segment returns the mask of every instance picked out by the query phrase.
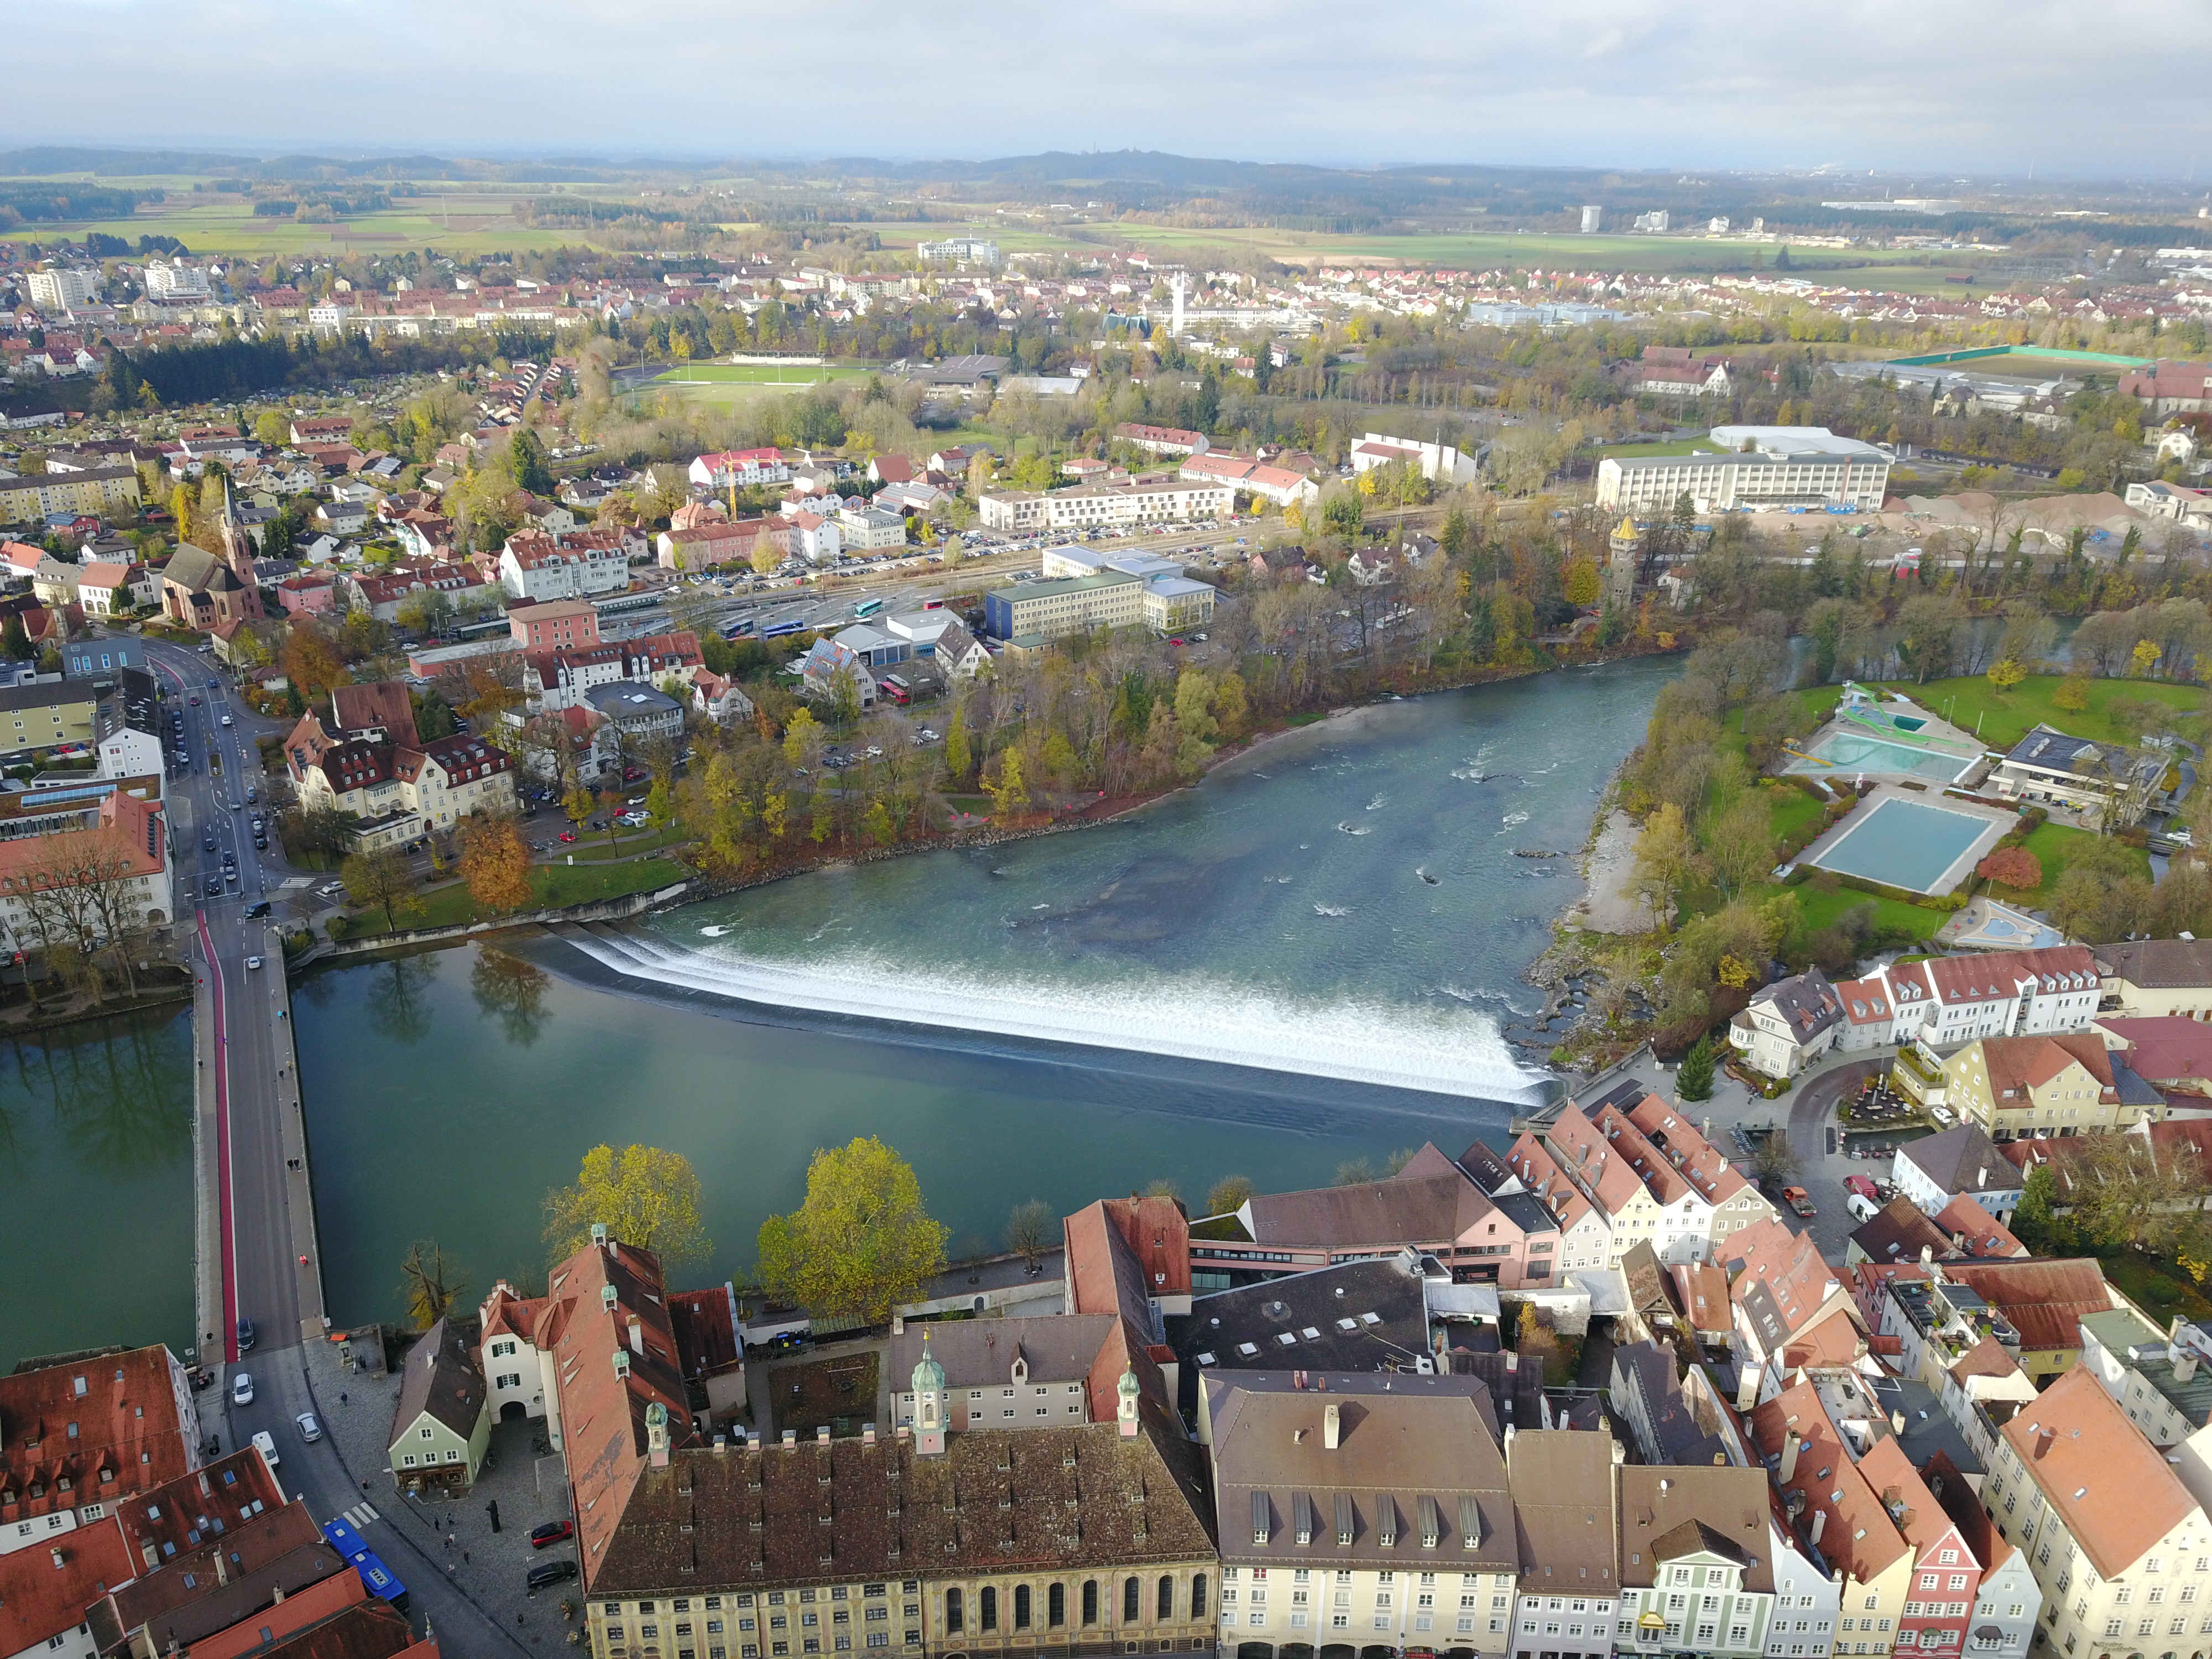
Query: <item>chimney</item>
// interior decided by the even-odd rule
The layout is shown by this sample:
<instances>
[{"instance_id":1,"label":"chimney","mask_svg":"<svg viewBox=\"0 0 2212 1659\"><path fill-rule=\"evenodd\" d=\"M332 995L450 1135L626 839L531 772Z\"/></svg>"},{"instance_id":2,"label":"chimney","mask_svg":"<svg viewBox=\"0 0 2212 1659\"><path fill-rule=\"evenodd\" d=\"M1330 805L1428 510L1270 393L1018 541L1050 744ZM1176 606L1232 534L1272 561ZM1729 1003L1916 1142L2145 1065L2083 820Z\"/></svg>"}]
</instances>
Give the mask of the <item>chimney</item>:
<instances>
[{"instance_id":1,"label":"chimney","mask_svg":"<svg viewBox=\"0 0 2212 1659\"><path fill-rule=\"evenodd\" d=\"M1933 1258L1932 1247L1924 1243L1921 1248L1920 1254L1921 1265L1927 1266L1931 1264Z\"/></svg>"},{"instance_id":2,"label":"chimney","mask_svg":"<svg viewBox=\"0 0 2212 1659\"><path fill-rule=\"evenodd\" d=\"M1824 1529L1826 1510L1816 1510L1814 1513L1808 1533L1808 1542L1817 1547L1820 1541Z\"/></svg>"},{"instance_id":3,"label":"chimney","mask_svg":"<svg viewBox=\"0 0 2212 1659\"><path fill-rule=\"evenodd\" d=\"M831 1435L830 1425L824 1424L817 1426L816 1438L817 1447L826 1447L830 1443Z\"/></svg>"},{"instance_id":4,"label":"chimney","mask_svg":"<svg viewBox=\"0 0 2212 1659\"><path fill-rule=\"evenodd\" d=\"M281 1585L273 1586L274 1593L272 1605L279 1603L285 1599L285 1592Z\"/></svg>"},{"instance_id":5,"label":"chimney","mask_svg":"<svg viewBox=\"0 0 2212 1659\"><path fill-rule=\"evenodd\" d=\"M2199 1356L2194 1349L2183 1349L2173 1362L2173 1373L2176 1382L2185 1384L2192 1381L2199 1364Z\"/></svg>"},{"instance_id":6,"label":"chimney","mask_svg":"<svg viewBox=\"0 0 2212 1659\"><path fill-rule=\"evenodd\" d=\"M1802 1443L1800 1437L1794 1430L1786 1431L1781 1451L1777 1477L1778 1482L1786 1484L1793 1479Z\"/></svg>"},{"instance_id":7,"label":"chimney","mask_svg":"<svg viewBox=\"0 0 2212 1659\"><path fill-rule=\"evenodd\" d=\"M877 1442L877 1428L875 1424L872 1421L864 1425L862 1439L865 1446L873 1446Z\"/></svg>"},{"instance_id":8,"label":"chimney","mask_svg":"<svg viewBox=\"0 0 2212 1659\"><path fill-rule=\"evenodd\" d=\"M636 1314L630 1314L628 1319L628 1332L629 1346L632 1352L642 1356L644 1350L641 1323Z\"/></svg>"},{"instance_id":9,"label":"chimney","mask_svg":"<svg viewBox=\"0 0 2212 1659\"><path fill-rule=\"evenodd\" d=\"M1341 1443L1341 1427L1340 1406L1339 1402L1330 1401L1325 1406L1323 1425L1324 1448L1330 1450L1339 1449Z\"/></svg>"}]
</instances>

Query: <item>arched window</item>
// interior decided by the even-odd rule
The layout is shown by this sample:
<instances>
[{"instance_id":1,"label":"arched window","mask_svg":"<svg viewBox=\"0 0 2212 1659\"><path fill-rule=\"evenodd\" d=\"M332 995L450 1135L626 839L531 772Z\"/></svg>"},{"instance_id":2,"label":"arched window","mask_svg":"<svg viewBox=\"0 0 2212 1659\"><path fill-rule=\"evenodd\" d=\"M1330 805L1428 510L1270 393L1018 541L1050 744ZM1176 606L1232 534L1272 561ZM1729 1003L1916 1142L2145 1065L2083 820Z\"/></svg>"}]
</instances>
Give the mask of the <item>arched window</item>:
<instances>
[{"instance_id":1,"label":"arched window","mask_svg":"<svg viewBox=\"0 0 2212 1659\"><path fill-rule=\"evenodd\" d=\"M1208 1586L1206 1576L1201 1572L1194 1576L1191 1590L1189 1616L1194 1620L1200 1620L1207 1616L1206 1597Z\"/></svg>"},{"instance_id":2,"label":"arched window","mask_svg":"<svg viewBox=\"0 0 2212 1659\"><path fill-rule=\"evenodd\" d=\"M1081 1624L1086 1627L1097 1625L1100 1615L1099 1583L1094 1579L1087 1579L1083 1583L1081 1593Z\"/></svg>"},{"instance_id":3,"label":"arched window","mask_svg":"<svg viewBox=\"0 0 2212 1659\"><path fill-rule=\"evenodd\" d=\"M964 1629L964 1613L963 1592L957 1588L946 1590L945 1600L945 1629L948 1634L962 1633Z\"/></svg>"},{"instance_id":4,"label":"arched window","mask_svg":"<svg viewBox=\"0 0 2212 1659\"><path fill-rule=\"evenodd\" d=\"M1158 1581L1156 1601L1156 1619L1162 1622L1172 1620L1175 1599L1175 1578L1170 1575L1162 1575Z\"/></svg>"},{"instance_id":5,"label":"arched window","mask_svg":"<svg viewBox=\"0 0 2212 1659\"><path fill-rule=\"evenodd\" d=\"M1066 1623L1066 1588L1064 1584L1055 1582L1048 1587L1047 1597L1047 1622L1049 1628L1062 1628Z\"/></svg>"},{"instance_id":6,"label":"arched window","mask_svg":"<svg viewBox=\"0 0 2212 1659\"><path fill-rule=\"evenodd\" d=\"M1032 1600L1030 1587L1025 1584L1016 1586L1013 1594L1013 1628L1018 1632L1030 1628Z\"/></svg>"},{"instance_id":7,"label":"arched window","mask_svg":"<svg viewBox=\"0 0 2212 1659\"><path fill-rule=\"evenodd\" d=\"M979 1629L986 1633L998 1630L998 1595L995 1587L987 1586L979 1590Z\"/></svg>"},{"instance_id":8,"label":"arched window","mask_svg":"<svg viewBox=\"0 0 2212 1659\"><path fill-rule=\"evenodd\" d=\"M1123 1595L1122 1624L1133 1625L1141 1620L1141 1582L1136 1576L1126 1578Z\"/></svg>"}]
</instances>

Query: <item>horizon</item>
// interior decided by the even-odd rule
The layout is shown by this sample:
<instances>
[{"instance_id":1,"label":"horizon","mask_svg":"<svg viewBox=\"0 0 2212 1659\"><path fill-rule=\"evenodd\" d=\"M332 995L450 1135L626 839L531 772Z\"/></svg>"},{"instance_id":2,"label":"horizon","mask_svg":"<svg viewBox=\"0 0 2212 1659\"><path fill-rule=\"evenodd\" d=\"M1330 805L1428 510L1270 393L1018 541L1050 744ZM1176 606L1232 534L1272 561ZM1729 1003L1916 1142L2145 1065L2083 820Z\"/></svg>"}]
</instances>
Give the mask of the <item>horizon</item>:
<instances>
[{"instance_id":1,"label":"horizon","mask_svg":"<svg viewBox=\"0 0 2212 1659\"><path fill-rule=\"evenodd\" d=\"M865 54L848 63L805 15L733 17L681 0L632 28L611 31L578 0L546 0L526 36L489 17L400 0L369 31L352 6L306 15L260 0L224 0L184 33L147 0L76 0L26 14L15 28L25 61L85 64L136 110L158 101L171 116L129 136L93 123L81 77L36 76L17 90L16 126L54 147L189 149L259 159L299 152L653 160L680 167L736 156L812 166L854 157L900 165L1132 151L1361 172L1431 166L1918 178L1929 186L2016 178L2080 184L2191 183L2212 123L2193 70L2212 44L2212 11L2190 0L2116 0L2093 16L2053 0L1958 0L1941 9L1855 0L1836 27L1859 49L1825 50L1795 14L1705 15L1641 0L1565 0L1536 14L1487 12L1441 30L1428 9L1387 0L1354 30L1311 0L1139 21L1135 31L1108 34L1085 16L1047 13L1000 35L933 27L927 15L870 0L845 13ZM582 42L595 80L570 97L532 94L569 86ZM2111 120L2104 87L2125 88L2126 120ZM961 137L945 143L950 106Z\"/></svg>"}]
</instances>

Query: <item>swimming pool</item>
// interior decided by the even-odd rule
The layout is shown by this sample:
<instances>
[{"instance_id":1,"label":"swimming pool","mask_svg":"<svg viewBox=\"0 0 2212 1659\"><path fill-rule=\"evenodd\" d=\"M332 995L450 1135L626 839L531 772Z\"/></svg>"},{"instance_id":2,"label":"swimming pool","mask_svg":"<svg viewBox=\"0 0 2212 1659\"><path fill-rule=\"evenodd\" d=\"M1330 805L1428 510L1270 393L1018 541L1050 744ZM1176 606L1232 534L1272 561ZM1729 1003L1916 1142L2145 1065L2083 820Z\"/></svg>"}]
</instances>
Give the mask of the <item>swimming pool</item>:
<instances>
[{"instance_id":1,"label":"swimming pool","mask_svg":"<svg viewBox=\"0 0 2212 1659\"><path fill-rule=\"evenodd\" d=\"M1894 797L1876 802L1812 860L1817 866L1911 891L1930 894L1946 893L1959 884L1985 838L1992 844L2006 829L2004 822Z\"/></svg>"},{"instance_id":2,"label":"swimming pool","mask_svg":"<svg viewBox=\"0 0 2212 1659\"><path fill-rule=\"evenodd\" d=\"M1859 771L1911 777L1947 785L1953 784L1972 767L1978 757L1957 755L1892 743L1854 732L1832 731L1787 767L1789 773L1812 776L1848 775Z\"/></svg>"}]
</instances>

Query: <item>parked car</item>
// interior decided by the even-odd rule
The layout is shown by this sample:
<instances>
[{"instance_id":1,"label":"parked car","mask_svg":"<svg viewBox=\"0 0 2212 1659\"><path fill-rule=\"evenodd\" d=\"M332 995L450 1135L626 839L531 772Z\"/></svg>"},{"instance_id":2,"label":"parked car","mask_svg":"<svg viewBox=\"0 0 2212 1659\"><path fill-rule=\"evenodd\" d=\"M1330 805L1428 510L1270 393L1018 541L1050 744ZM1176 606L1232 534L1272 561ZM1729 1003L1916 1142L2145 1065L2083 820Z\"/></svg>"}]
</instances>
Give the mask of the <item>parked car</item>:
<instances>
[{"instance_id":1,"label":"parked car","mask_svg":"<svg viewBox=\"0 0 2212 1659\"><path fill-rule=\"evenodd\" d=\"M1844 1179L1843 1185L1848 1192L1860 1195L1870 1200L1876 1200L1877 1194L1874 1182L1864 1176L1854 1174L1846 1176Z\"/></svg>"},{"instance_id":2,"label":"parked car","mask_svg":"<svg viewBox=\"0 0 2212 1659\"><path fill-rule=\"evenodd\" d=\"M532 1547L542 1548L573 1537L574 1530L574 1522L569 1519L561 1519L536 1527L529 1534Z\"/></svg>"},{"instance_id":3,"label":"parked car","mask_svg":"<svg viewBox=\"0 0 2212 1659\"><path fill-rule=\"evenodd\" d=\"M268 1467L273 1471L278 1465L280 1461L272 1436L266 1431L257 1431L251 1437L251 1443L262 1455Z\"/></svg>"},{"instance_id":4,"label":"parked car","mask_svg":"<svg viewBox=\"0 0 2212 1659\"><path fill-rule=\"evenodd\" d=\"M317 1419L312 1412L303 1412L295 1418L295 1421L304 1442L307 1443L313 1443L320 1439L323 1432Z\"/></svg>"},{"instance_id":5,"label":"parked car","mask_svg":"<svg viewBox=\"0 0 2212 1659\"><path fill-rule=\"evenodd\" d=\"M1785 1186L1781 1193L1784 1200L1801 1218L1811 1218L1816 1215L1817 1212L1806 1190L1800 1186Z\"/></svg>"},{"instance_id":6,"label":"parked car","mask_svg":"<svg viewBox=\"0 0 2212 1659\"><path fill-rule=\"evenodd\" d=\"M234 1406L242 1407L251 1405L254 1397L253 1382L250 1373L241 1370L234 1374L232 1389L232 1400Z\"/></svg>"},{"instance_id":7,"label":"parked car","mask_svg":"<svg viewBox=\"0 0 2212 1659\"><path fill-rule=\"evenodd\" d=\"M576 832L572 830L561 831L556 840L562 843L574 843L578 838Z\"/></svg>"},{"instance_id":8,"label":"parked car","mask_svg":"<svg viewBox=\"0 0 2212 1659\"><path fill-rule=\"evenodd\" d=\"M526 1575L526 1589L533 1595L538 1590L575 1578L578 1571L577 1564L572 1560L556 1560L539 1563L528 1569Z\"/></svg>"},{"instance_id":9,"label":"parked car","mask_svg":"<svg viewBox=\"0 0 2212 1659\"><path fill-rule=\"evenodd\" d=\"M255 1345L257 1334L253 1322L250 1317L240 1316L236 1322L236 1345L241 1354L251 1351Z\"/></svg>"}]
</instances>

